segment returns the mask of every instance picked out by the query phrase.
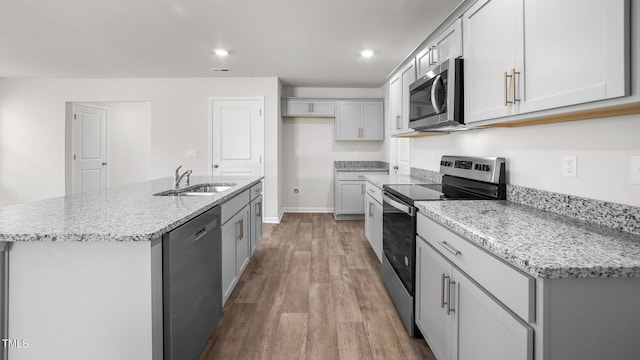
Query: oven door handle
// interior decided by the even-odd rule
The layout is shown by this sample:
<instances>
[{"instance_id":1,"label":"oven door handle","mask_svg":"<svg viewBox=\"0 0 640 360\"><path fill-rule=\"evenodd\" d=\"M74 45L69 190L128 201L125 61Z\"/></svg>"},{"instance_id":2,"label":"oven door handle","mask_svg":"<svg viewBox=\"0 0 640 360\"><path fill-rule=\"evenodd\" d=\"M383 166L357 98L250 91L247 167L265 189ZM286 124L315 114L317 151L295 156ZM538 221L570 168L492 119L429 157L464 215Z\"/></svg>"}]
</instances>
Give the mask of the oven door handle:
<instances>
[{"instance_id":1,"label":"oven door handle","mask_svg":"<svg viewBox=\"0 0 640 360\"><path fill-rule=\"evenodd\" d=\"M388 203L396 209L401 211L407 214L412 217L415 217L415 208L402 203L392 198L388 195L384 193L383 198L384 202Z\"/></svg>"}]
</instances>

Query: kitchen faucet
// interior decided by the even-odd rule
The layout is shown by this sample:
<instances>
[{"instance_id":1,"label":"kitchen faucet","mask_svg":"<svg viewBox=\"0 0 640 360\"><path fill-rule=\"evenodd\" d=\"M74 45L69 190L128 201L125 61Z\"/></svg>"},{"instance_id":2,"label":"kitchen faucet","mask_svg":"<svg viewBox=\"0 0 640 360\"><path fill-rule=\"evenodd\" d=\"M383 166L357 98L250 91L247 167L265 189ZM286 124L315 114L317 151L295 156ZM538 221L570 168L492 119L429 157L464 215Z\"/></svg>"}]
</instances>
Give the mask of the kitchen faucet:
<instances>
[{"instance_id":1,"label":"kitchen faucet","mask_svg":"<svg viewBox=\"0 0 640 360\"><path fill-rule=\"evenodd\" d=\"M181 164L175 171L174 178L174 187L175 189L179 189L181 180L186 176L187 180L186 181L186 185L189 185L190 177L190 176L192 172L191 170L187 170L183 173L179 175L179 171L182 166Z\"/></svg>"}]
</instances>

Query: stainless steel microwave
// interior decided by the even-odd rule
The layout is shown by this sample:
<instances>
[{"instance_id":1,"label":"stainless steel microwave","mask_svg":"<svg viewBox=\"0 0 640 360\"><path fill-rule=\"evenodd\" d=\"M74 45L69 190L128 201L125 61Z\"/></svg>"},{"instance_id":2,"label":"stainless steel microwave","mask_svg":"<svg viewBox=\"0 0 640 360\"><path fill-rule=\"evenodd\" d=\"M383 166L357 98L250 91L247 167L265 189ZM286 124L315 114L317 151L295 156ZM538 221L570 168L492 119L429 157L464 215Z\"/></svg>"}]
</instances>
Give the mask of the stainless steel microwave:
<instances>
[{"instance_id":1,"label":"stainless steel microwave","mask_svg":"<svg viewBox=\"0 0 640 360\"><path fill-rule=\"evenodd\" d=\"M431 70L425 75L410 85L410 98L409 127L419 131L426 131L437 130L443 127L450 127L464 124L463 93L463 59L459 58L445 61Z\"/></svg>"}]
</instances>

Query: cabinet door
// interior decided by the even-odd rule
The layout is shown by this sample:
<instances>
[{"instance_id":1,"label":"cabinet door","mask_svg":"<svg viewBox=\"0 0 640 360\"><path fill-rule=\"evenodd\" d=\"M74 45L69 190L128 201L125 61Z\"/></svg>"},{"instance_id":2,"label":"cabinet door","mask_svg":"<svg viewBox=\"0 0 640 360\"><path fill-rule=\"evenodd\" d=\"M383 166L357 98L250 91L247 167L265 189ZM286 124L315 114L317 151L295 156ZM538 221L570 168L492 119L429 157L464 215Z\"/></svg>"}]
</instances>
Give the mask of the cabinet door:
<instances>
[{"instance_id":1,"label":"cabinet door","mask_svg":"<svg viewBox=\"0 0 640 360\"><path fill-rule=\"evenodd\" d=\"M390 109L390 132L392 136L401 132L402 128L402 79L401 73L400 73L391 78L389 87Z\"/></svg>"},{"instance_id":2,"label":"cabinet door","mask_svg":"<svg viewBox=\"0 0 640 360\"><path fill-rule=\"evenodd\" d=\"M374 245L373 243L374 250L380 262L382 262L382 253L383 225L383 221L382 217L383 213L383 205L374 200L374 221L373 228Z\"/></svg>"},{"instance_id":3,"label":"cabinet door","mask_svg":"<svg viewBox=\"0 0 640 360\"><path fill-rule=\"evenodd\" d=\"M233 218L232 218L221 227L222 251L222 288L223 304L226 302L232 291L237 281L236 270L236 247L237 225Z\"/></svg>"},{"instance_id":4,"label":"cabinet door","mask_svg":"<svg viewBox=\"0 0 640 360\"><path fill-rule=\"evenodd\" d=\"M236 275L238 279L248 264L250 257L250 213L249 206L245 206L235 217L235 222L238 229L236 239Z\"/></svg>"},{"instance_id":5,"label":"cabinet door","mask_svg":"<svg viewBox=\"0 0 640 360\"><path fill-rule=\"evenodd\" d=\"M361 111L362 111L361 136L361 140L384 140L384 116L383 101L363 101Z\"/></svg>"},{"instance_id":6,"label":"cabinet door","mask_svg":"<svg viewBox=\"0 0 640 360\"><path fill-rule=\"evenodd\" d=\"M416 324L421 331L437 359L447 360L451 358L452 330L452 317L454 313L447 314L446 309L447 305L443 305L443 301L448 301L446 285L451 273L451 267L448 262L418 235L416 241L416 263L415 318ZM485 359L480 356L475 359Z\"/></svg>"},{"instance_id":7,"label":"cabinet door","mask_svg":"<svg viewBox=\"0 0 640 360\"><path fill-rule=\"evenodd\" d=\"M364 181L338 181L338 202L337 206L339 214L364 214Z\"/></svg>"},{"instance_id":8,"label":"cabinet door","mask_svg":"<svg viewBox=\"0 0 640 360\"><path fill-rule=\"evenodd\" d=\"M628 87L626 82L629 78L626 68L628 33L624 0L565 0L561 1L547 0L524 0L524 81L524 96L521 106L521 112L535 111L617 97L626 95Z\"/></svg>"},{"instance_id":9,"label":"cabinet door","mask_svg":"<svg viewBox=\"0 0 640 360\"><path fill-rule=\"evenodd\" d=\"M362 111L361 106L361 102L355 101L337 101L336 106L335 133L336 140L360 140L362 131L361 122Z\"/></svg>"},{"instance_id":10,"label":"cabinet door","mask_svg":"<svg viewBox=\"0 0 640 360\"><path fill-rule=\"evenodd\" d=\"M252 255L262 239L262 196L261 196L252 201L251 206L251 253Z\"/></svg>"},{"instance_id":11,"label":"cabinet door","mask_svg":"<svg viewBox=\"0 0 640 360\"><path fill-rule=\"evenodd\" d=\"M458 19L440 34L435 41L432 50L435 53L432 55L434 66L448 59L453 59L462 56L462 21Z\"/></svg>"},{"instance_id":12,"label":"cabinet door","mask_svg":"<svg viewBox=\"0 0 640 360\"><path fill-rule=\"evenodd\" d=\"M286 115L289 116L327 116L329 117L334 115L334 102L327 100L296 99L285 99Z\"/></svg>"},{"instance_id":13,"label":"cabinet door","mask_svg":"<svg viewBox=\"0 0 640 360\"><path fill-rule=\"evenodd\" d=\"M464 275L453 268L453 277L455 281L457 306L455 311L457 323L457 344L454 348L454 359L461 360L490 359L495 360L533 360L533 329L521 320L506 310Z\"/></svg>"},{"instance_id":14,"label":"cabinet door","mask_svg":"<svg viewBox=\"0 0 640 360\"><path fill-rule=\"evenodd\" d=\"M512 87L516 85L521 86L523 76L516 76L514 84L514 79L505 77L506 72L510 74L511 70L520 71L522 67L516 58L516 52L522 53L517 47L522 45L523 32L522 25L522 0L517 1L507 0L479 0L463 15L463 29L464 33L463 42L465 60L464 64L465 112L465 122L469 123L516 114L518 105L506 104L506 100L511 99L513 94ZM518 87L517 93L522 94Z\"/></svg>"},{"instance_id":15,"label":"cabinet door","mask_svg":"<svg viewBox=\"0 0 640 360\"><path fill-rule=\"evenodd\" d=\"M403 132L409 131L410 100L410 96L409 89L410 85L415 82L416 78L415 64L412 62L402 70L402 128Z\"/></svg>"},{"instance_id":16,"label":"cabinet door","mask_svg":"<svg viewBox=\"0 0 640 360\"><path fill-rule=\"evenodd\" d=\"M374 205L376 202L371 195L367 194L365 196L364 211L365 209L365 236L369 243L372 248L375 252L375 209Z\"/></svg>"}]
</instances>

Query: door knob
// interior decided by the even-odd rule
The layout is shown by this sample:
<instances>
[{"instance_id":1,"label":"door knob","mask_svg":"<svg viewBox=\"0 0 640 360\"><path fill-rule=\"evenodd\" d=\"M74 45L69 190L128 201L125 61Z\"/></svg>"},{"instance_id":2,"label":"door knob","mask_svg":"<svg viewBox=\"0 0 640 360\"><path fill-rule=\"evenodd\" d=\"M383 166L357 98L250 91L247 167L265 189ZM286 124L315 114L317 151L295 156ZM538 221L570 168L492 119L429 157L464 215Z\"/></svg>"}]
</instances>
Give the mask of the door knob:
<instances>
[{"instance_id":1,"label":"door knob","mask_svg":"<svg viewBox=\"0 0 640 360\"><path fill-rule=\"evenodd\" d=\"M107 164L107 162L102 162L101 164L102 166L106 166Z\"/></svg>"},{"instance_id":2,"label":"door knob","mask_svg":"<svg viewBox=\"0 0 640 360\"><path fill-rule=\"evenodd\" d=\"M213 166L214 168L218 168L220 166L218 164L214 164Z\"/></svg>"}]
</instances>

